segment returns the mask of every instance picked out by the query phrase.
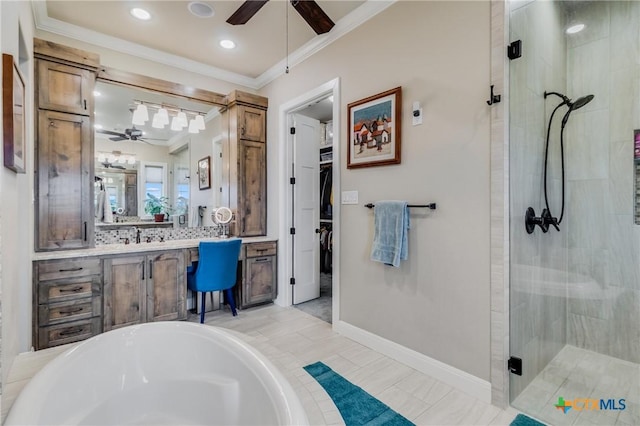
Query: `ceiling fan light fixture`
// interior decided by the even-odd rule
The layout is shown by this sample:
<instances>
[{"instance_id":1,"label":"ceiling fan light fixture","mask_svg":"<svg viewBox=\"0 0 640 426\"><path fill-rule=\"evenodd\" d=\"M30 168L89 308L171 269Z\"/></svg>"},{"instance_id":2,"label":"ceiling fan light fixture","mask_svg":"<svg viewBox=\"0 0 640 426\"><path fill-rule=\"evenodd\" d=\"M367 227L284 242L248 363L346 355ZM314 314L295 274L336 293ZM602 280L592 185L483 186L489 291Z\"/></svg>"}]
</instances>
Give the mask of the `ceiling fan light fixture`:
<instances>
[{"instance_id":1,"label":"ceiling fan light fixture","mask_svg":"<svg viewBox=\"0 0 640 426\"><path fill-rule=\"evenodd\" d=\"M222 40L219 42L220 46L226 49L232 49L236 47L236 43L231 40L227 39L223 40Z\"/></svg>"},{"instance_id":2,"label":"ceiling fan light fixture","mask_svg":"<svg viewBox=\"0 0 640 426\"><path fill-rule=\"evenodd\" d=\"M132 8L130 11L131 15L136 18L140 20L150 20L151 18L151 14L147 11L145 9L139 8Z\"/></svg>"},{"instance_id":3,"label":"ceiling fan light fixture","mask_svg":"<svg viewBox=\"0 0 640 426\"><path fill-rule=\"evenodd\" d=\"M184 111L180 111L177 115L177 118L182 128L187 127L188 127L188 120L185 112Z\"/></svg>"},{"instance_id":4,"label":"ceiling fan light fixture","mask_svg":"<svg viewBox=\"0 0 640 426\"><path fill-rule=\"evenodd\" d=\"M189 121L188 132L192 134L198 134L199 132L199 130L195 119L193 119Z\"/></svg>"},{"instance_id":5,"label":"ceiling fan light fixture","mask_svg":"<svg viewBox=\"0 0 640 426\"><path fill-rule=\"evenodd\" d=\"M200 130L205 130L206 128L204 120L204 117L201 115L197 115L194 120L199 131Z\"/></svg>"}]
</instances>

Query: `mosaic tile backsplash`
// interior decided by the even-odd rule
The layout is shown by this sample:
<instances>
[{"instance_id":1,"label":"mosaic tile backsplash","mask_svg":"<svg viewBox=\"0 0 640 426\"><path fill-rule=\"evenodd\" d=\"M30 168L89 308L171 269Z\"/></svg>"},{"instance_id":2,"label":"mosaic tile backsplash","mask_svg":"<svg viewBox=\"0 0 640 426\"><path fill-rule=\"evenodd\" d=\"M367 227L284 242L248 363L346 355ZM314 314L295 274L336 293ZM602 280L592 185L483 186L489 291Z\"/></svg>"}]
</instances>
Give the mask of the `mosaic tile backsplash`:
<instances>
[{"instance_id":1,"label":"mosaic tile backsplash","mask_svg":"<svg viewBox=\"0 0 640 426\"><path fill-rule=\"evenodd\" d=\"M142 242L146 242L149 238L151 242L164 241L192 239L211 238L219 236L219 226L205 226L207 227L183 228L139 228L141 231L140 237ZM136 228L132 226L121 229L113 230L96 230L95 235L95 245L99 246L111 244L123 244L127 238L130 243L134 243L136 238Z\"/></svg>"}]
</instances>

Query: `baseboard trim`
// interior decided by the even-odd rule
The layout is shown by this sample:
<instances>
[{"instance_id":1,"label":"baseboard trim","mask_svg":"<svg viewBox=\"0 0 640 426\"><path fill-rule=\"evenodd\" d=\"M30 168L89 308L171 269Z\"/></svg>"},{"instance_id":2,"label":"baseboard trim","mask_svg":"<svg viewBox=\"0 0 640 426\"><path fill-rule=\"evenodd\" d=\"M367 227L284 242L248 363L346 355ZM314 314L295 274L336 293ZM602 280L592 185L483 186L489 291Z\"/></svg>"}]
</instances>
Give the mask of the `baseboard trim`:
<instances>
[{"instance_id":1,"label":"baseboard trim","mask_svg":"<svg viewBox=\"0 0 640 426\"><path fill-rule=\"evenodd\" d=\"M403 363L417 370L445 383L486 403L491 403L491 383L468 373L427 356L343 321L334 322L333 330L355 341L379 352L395 360Z\"/></svg>"}]
</instances>

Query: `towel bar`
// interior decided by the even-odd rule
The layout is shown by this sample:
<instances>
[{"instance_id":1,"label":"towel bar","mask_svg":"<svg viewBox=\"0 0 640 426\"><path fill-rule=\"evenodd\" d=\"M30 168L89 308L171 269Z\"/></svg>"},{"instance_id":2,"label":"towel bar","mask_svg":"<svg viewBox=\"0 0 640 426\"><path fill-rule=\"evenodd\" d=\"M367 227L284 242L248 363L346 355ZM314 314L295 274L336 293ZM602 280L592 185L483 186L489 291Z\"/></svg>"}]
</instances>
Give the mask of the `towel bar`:
<instances>
[{"instance_id":1,"label":"towel bar","mask_svg":"<svg viewBox=\"0 0 640 426\"><path fill-rule=\"evenodd\" d=\"M431 204L417 205L409 204L408 207L413 208L428 208L432 210L435 210L436 208L436 203L429 203ZM365 204L364 206L370 209L375 207L375 204L371 203L367 203L369 204Z\"/></svg>"}]
</instances>

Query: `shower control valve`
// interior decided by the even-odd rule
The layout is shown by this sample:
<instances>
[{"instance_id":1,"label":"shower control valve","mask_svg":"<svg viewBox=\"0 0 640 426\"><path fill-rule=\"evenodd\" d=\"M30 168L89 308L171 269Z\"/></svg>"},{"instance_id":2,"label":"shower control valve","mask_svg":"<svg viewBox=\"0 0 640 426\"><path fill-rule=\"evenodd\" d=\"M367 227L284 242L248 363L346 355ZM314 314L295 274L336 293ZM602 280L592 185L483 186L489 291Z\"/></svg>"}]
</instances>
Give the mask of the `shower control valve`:
<instances>
[{"instance_id":1,"label":"shower control valve","mask_svg":"<svg viewBox=\"0 0 640 426\"><path fill-rule=\"evenodd\" d=\"M541 216L542 221L546 224L547 230L550 224L551 225L560 233L560 229L558 225L558 221L556 217L552 217L550 211L545 208L542 213Z\"/></svg>"},{"instance_id":2,"label":"shower control valve","mask_svg":"<svg viewBox=\"0 0 640 426\"><path fill-rule=\"evenodd\" d=\"M535 211L532 207L528 207L525 214L525 229L528 234L533 234L536 224L540 227L544 233L548 232L548 228L549 224L546 221L543 216L537 217L535 215ZM546 210L545 208L543 211L543 215Z\"/></svg>"}]
</instances>

